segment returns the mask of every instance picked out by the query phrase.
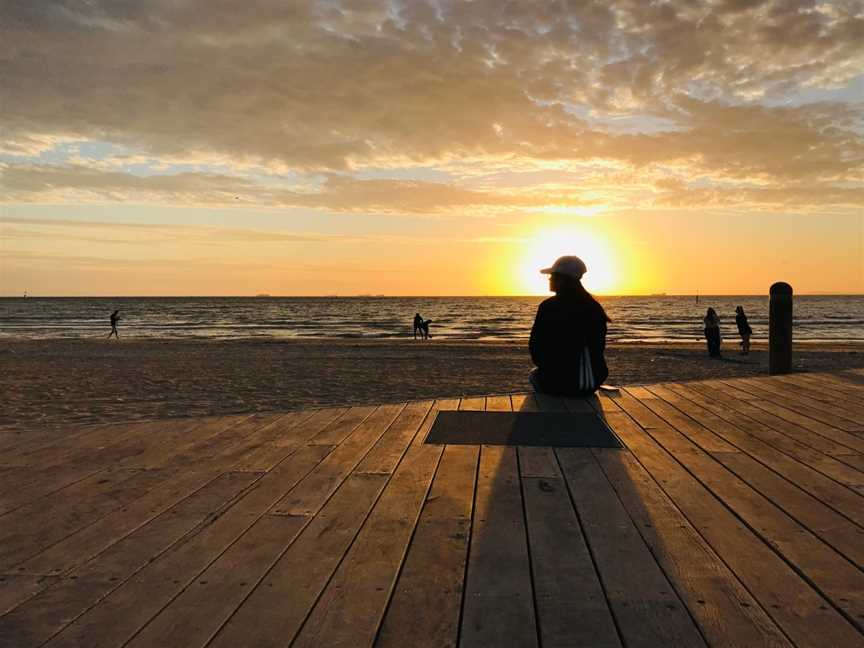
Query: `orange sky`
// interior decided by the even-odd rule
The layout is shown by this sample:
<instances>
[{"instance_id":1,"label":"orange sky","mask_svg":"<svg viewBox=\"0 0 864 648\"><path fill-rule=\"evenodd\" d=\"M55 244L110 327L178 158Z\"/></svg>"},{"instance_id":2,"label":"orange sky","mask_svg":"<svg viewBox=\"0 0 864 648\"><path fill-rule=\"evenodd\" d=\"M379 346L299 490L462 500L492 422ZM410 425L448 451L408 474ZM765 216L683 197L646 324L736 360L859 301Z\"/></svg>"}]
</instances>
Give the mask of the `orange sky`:
<instances>
[{"instance_id":1,"label":"orange sky","mask_svg":"<svg viewBox=\"0 0 864 648\"><path fill-rule=\"evenodd\" d=\"M91 295L528 294L546 291L539 269L561 254L580 254L588 262L587 286L598 293L764 294L773 281L788 280L798 292L864 293L864 51L858 38L864 27L860 2L777 0L645 3L476 2L249 0L241 9L223 2L120 3L98 0L73 6L17 2L0 27L0 53L5 65L0 151L0 294Z\"/></svg>"}]
</instances>

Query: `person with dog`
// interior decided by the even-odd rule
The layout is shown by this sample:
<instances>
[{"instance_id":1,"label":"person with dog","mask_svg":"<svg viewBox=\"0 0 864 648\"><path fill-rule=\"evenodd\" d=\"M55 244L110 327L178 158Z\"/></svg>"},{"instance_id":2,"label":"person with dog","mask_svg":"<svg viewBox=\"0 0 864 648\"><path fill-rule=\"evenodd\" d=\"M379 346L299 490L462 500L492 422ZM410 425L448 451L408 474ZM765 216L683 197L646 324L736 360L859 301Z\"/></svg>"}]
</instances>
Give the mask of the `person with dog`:
<instances>
[{"instance_id":1,"label":"person with dog","mask_svg":"<svg viewBox=\"0 0 864 648\"><path fill-rule=\"evenodd\" d=\"M608 368L604 356L609 318L601 305L582 285L581 278L588 271L585 264L578 256L562 256L550 267L539 272L549 275L549 289L556 294L539 305L530 334L529 351L536 368L528 376L535 391L564 396L582 396L595 392L608 377Z\"/></svg>"},{"instance_id":2,"label":"person with dog","mask_svg":"<svg viewBox=\"0 0 864 648\"><path fill-rule=\"evenodd\" d=\"M429 326L432 322L432 319L424 320L419 313L416 313L413 321L413 333L414 339L417 339L418 330L422 339L426 339L431 338L431 334L429 332Z\"/></svg>"}]
</instances>

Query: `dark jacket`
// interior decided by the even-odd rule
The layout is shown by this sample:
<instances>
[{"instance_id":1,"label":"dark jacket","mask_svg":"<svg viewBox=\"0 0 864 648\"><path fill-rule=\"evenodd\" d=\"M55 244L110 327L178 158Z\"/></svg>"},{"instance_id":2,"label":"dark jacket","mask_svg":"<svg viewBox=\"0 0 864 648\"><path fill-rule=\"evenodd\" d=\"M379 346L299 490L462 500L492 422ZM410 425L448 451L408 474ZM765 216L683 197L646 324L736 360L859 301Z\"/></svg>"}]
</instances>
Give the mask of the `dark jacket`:
<instances>
[{"instance_id":1,"label":"dark jacket","mask_svg":"<svg viewBox=\"0 0 864 648\"><path fill-rule=\"evenodd\" d=\"M577 392L575 387L579 358L583 348L588 347L596 385L601 385L609 375L604 356L607 330L607 318L601 306L586 294L574 294L560 293L543 301L539 306L531 332L529 346L532 360L538 368L541 385L547 392L574 396Z\"/></svg>"},{"instance_id":2,"label":"dark jacket","mask_svg":"<svg viewBox=\"0 0 864 648\"><path fill-rule=\"evenodd\" d=\"M736 323L739 333L742 337L752 335L752 329L749 324L747 317L742 313L736 314Z\"/></svg>"}]
</instances>

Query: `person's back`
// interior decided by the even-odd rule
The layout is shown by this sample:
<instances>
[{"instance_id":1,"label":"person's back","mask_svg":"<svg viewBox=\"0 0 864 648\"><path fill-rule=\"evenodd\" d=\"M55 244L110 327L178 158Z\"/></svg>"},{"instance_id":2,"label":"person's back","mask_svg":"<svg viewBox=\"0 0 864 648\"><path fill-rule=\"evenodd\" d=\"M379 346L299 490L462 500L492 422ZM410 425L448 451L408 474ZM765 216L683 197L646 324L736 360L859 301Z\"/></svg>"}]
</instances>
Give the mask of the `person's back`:
<instances>
[{"instance_id":1,"label":"person's back","mask_svg":"<svg viewBox=\"0 0 864 648\"><path fill-rule=\"evenodd\" d=\"M550 271L550 288L556 291L556 295L543 301L538 308L529 342L531 357L537 368L535 378L542 391L564 395L572 395L594 391L608 376L608 368L604 358L608 319L602 307L581 285L579 270L585 267L583 263L569 276L556 271L560 259ZM593 388L579 389L578 374L583 351L587 346L593 377Z\"/></svg>"}]
</instances>

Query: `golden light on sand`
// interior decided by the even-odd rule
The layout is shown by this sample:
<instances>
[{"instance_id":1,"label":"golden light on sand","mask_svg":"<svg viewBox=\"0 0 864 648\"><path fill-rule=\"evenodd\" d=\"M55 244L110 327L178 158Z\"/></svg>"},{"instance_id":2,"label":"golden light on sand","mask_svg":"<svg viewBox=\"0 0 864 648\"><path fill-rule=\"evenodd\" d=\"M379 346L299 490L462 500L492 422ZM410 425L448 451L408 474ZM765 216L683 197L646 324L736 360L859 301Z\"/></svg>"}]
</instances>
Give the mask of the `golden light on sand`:
<instances>
[{"instance_id":1,"label":"golden light on sand","mask_svg":"<svg viewBox=\"0 0 864 648\"><path fill-rule=\"evenodd\" d=\"M581 227L561 227L553 229L544 229L529 237L528 243L521 261L518 265L518 275L516 279L523 294L548 294L548 276L540 273L540 269L548 267L559 257L565 255L577 255L584 261L588 270L583 279L583 284L590 292L607 293L615 290L617 279L614 262L614 256L608 241L600 233Z\"/></svg>"}]
</instances>

